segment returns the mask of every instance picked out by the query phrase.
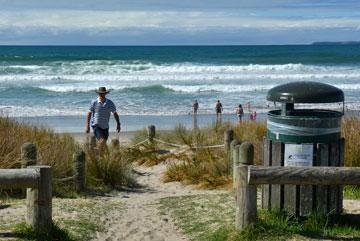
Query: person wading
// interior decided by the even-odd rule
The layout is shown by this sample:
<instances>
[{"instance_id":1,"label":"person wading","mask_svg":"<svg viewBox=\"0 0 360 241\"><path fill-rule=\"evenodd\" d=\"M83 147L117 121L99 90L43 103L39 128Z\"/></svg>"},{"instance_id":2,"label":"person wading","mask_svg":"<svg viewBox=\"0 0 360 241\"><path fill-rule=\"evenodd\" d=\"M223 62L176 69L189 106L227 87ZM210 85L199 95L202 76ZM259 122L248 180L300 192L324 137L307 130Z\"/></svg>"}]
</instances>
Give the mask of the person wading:
<instances>
[{"instance_id":1,"label":"person wading","mask_svg":"<svg viewBox=\"0 0 360 241\"><path fill-rule=\"evenodd\" d=\"M222 102L221 104L220 100L217 100L216 105L215 103L216 118L218 122L220 120L221 122L221 116L223 109Z\"/></svg>"},{"instance_id":2,"label":"person wading","mask_svg":"<svg viewBox=\"0 0 360 241\"><path fill-rule=\"evenodd\" d=\"M116 131L120 133L121 127L119 116L116 111L116 106L111 100L106 98L106 94L110 92L104 87L99 87L96 91L98 98L92 101L87 116L86 129L86 133L90 133L90 122L93 129L94 134L100 145L104 145L109 137L109 124L110 114L113 113L115 119L117 124Z\"/></svg>"}]
</instances>

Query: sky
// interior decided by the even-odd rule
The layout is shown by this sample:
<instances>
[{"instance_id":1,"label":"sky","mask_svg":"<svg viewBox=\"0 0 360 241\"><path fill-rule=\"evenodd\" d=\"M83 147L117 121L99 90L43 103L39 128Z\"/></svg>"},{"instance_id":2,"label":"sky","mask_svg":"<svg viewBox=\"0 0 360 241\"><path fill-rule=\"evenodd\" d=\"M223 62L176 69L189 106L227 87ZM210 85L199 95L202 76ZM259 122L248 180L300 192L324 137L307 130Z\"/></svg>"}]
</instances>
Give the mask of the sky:
<instances>
[{"instance_id":1,"label":"sky","mask_svg":"<svg viewBox=\"0 0 360 241\"><path fill-rule=\"evenodd\" d=\"M318 41L360 41L360 0L294 0L290 1L280 0L55 0L0 0L0 45L257 45L280 44L306 44Z\"/></svg>"}]
</instances>

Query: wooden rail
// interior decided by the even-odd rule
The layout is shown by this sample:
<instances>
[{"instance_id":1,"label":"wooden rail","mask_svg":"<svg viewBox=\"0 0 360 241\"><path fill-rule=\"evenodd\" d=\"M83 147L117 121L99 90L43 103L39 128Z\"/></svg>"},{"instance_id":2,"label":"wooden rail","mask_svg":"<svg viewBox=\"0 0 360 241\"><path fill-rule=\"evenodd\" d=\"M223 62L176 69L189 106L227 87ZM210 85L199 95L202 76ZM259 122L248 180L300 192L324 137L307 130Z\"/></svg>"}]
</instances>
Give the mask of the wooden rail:
<instances>
[{"instance_id":1,"label":"wooden rail","mask_svg":"<svg viewBox=\"0 0 360 241\"><path fill-rule=\"evenodd\" d=\"M38 169L0 169L0 189L25 188L23 187L29 188L33 188L37 186L39 178L40 178L40 174Z\"/></svg>"},{"instance_id":2,"label":"wooden rail","mask_svg":"<svg viewBox=\"0 0 360 241\"><path fill-rule=\"evenodd\" d=\"M282 184L305 185L360 185L360 167L291 167L285 167L281 166L277 167L249 166L248 169L248 184L252 185L265 184Z\"/></svg>"},{"instance_id":3,"label":"wooden rail","mask_svg":"<svg viewBox=\"0 0 360 241\"><path fill-rule=\"evenodd\" d=\"M360 168L358 167L353 168L345 167L291 167L275 166L271 167L253 166L253 146L251 143L245 142L238 147L238 165L234 169L236 204L236 218L235 223L236 229L241 230L250 224L255 222L257 215L257 192L256 185L263 184L280 184L303 185L330 185L334 186L339 185L360 185Z\"/></svg>"},{"instance_id":4,"label":"wooden rail","mask_svg":"<svg viewBox=\"0 0 360 241\"><path fill-rule=\"evenodd\" d=\"M50 166L30 166L26 169L0 169L0 189L19 188L26 188L27 198L26 203L27 209L26 222L36 229L43 229L48 227L52 222L52 170Z\"/></svg>"}]
</instances>

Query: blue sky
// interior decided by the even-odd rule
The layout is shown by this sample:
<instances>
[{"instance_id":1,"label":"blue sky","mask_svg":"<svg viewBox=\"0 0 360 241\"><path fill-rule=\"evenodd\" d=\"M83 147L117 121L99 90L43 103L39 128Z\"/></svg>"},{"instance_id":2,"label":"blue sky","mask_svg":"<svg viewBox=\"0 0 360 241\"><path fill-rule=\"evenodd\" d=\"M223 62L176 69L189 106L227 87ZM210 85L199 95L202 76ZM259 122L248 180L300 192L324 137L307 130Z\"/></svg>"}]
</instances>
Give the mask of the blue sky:
<instances>
[{"instance_id":1,"label":"blue sky","mask_svg":"<svg viewBox=\"0 0 360 241\"><path fill-rule=\"evenodd\" d=\"M336 41L355 40L360 41L360 0L295 0L291 1L275 0L144 0L0 0L0 44L40 45L178 45L219 44L223 45L232 44L304 44L316 41Z\"/></svg>"}]
</instances>

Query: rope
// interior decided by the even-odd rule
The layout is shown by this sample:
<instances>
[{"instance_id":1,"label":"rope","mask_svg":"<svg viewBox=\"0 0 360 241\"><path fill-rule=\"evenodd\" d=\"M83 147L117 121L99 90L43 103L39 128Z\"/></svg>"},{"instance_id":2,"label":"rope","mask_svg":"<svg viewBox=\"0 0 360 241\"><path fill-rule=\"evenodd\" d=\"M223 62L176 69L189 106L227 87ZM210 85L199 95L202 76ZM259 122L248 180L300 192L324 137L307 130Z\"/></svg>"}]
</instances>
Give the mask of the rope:
<instances>
[{"instance_id":1,"label":"rope","mask_svg":"<svg viewBox=\"0 0 360 241\"><path fill-rule=\"evenodd\" d=\"M213 148L218 148L226 146L223 144L218 144L220 145L205 146L196 146L192 148L196 149L200 149Z\"/></svg>"},{"instance_id":2,"label":"rope","mask_svg":"<svg viewBox=\"0 0 360 241\"><path fill-rule=\"evenodd\" d=\"M148 141L148 138L130 147L131 148L133 148L144 143Z\"/></svg>"},{"instance_id":3,"label":"rope","mask_svg":"<svg viewBox=\"0 0 360 241\"><path fill-rule=\"evenodd\" d=\"M226 145L222 144L206 146L191 146L191 147L186 145L182 145L166 142L162 140L154 138L153 140L154 140L161 143L171 146L177 147L180 148L184 147L187 148L199 149L212 148L216 148L223 147Z\"/></svg>"},{"instance_id":4,"label":"rope","mask_svg":"<svg viewBox=\"0 0 360 241\"><path fill-rule=\"evenodd\" d=\"M56 182L64 182L69 181L73 179L78 175L76 174L70 177L60 178L53 178L53 181Z\"/></svg>"},{"instance_id":5,"label":"rope","mask_svg":"<svg viewBox=\"0 0 360 241\"><path fill-rule=\"evenodd\" d=\"M154 138L153 140L161 143L164 144L171 146L178 147L178 148L185 147L187 146L185 145L180 145L176 144L163 141L159 139Z\"/></svg>"}]
</instances>

